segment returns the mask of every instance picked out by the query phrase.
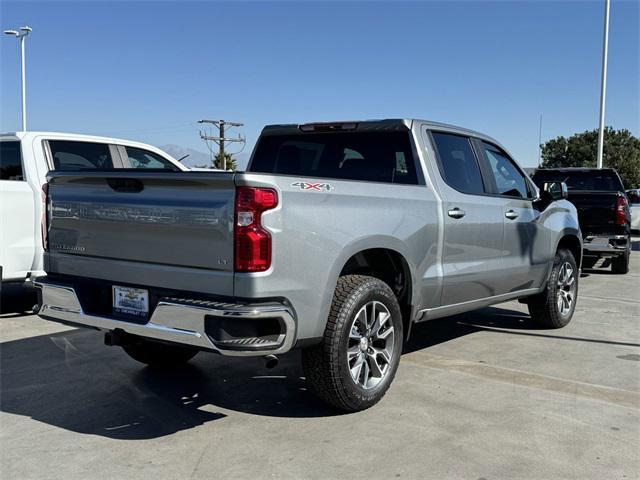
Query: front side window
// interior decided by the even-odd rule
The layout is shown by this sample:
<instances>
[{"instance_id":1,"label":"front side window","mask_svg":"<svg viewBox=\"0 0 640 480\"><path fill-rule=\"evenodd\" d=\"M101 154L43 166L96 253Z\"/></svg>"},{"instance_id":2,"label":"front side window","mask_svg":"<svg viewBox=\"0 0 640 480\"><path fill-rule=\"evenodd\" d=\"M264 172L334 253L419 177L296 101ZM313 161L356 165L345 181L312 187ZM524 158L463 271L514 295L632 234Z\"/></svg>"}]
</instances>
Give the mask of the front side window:
<instances>
[{"instance_id":1,"label":"front side window","mask_svg":"<svg viewBox=\"0 0 640 480\"><path fill-rule=\"evenodd\" d=\"M483 142L483 147L487 157L497 188L497 193L501 195L525 198L529 198L529 191L527 187L527 182L525 177L505 153L493 145Z\"/></svg>"},{"instance_id":2,"label":"front side window","mask_svg":"<svg viewBox=\"0 0 640 480\"><path fill-rule=\"evenodd\" d=\"M0 143L0 180L5 180L20 181L24 180L24 175L21 157L21 149L19 141L4 141Z\"/></svg>"},{"instance_id":3,"label":"front side window","mask_svg":"<svg viewBox=\"0 0 640 480\"><path fill-rule=\"evenodd\" d=\"M176 166L166 159L150 151L138 148L129 147L125 147L131 168L141 169L139 168L150 169L162 169L174 171L178 170Z\"/></svg>"},{"instance_id":4,"label":"front side window","mask_svg":"<svg viewBox=\"0 0 640 480\"><path fill-rule=\"evenodd\" d=\"M409 132L333 132L331 133L312 133L281 135L266 135L260 139L253 156L250 171L254 172L313 177L406 184L418 184Z\"/></svg>"},{"instance_id":5,"label":"front side window","mask_svg":"<svg viewBox=\"0 0 640 480\"><path fill-rule=\"evenodd\" d=\"M446 183L455 189L463 193L470 194L483 194L485 191L479 166L473 150L471 144L470 138L465 136L438 132L433 132L433 137L438 154L441 173Z\"/></svg>"},{"instance_id":6,"label":"front side window","mask_svg":"<svg viewBox=\"0 0 640 480\"><path fill-rule=\"evenodd\" d=\"M49 140L49 145L54 165L54 170L68 171L72 171L98 169L114 169L114 164L110 152L109 145L103 143Z\"/></svg>"}]
</instances>

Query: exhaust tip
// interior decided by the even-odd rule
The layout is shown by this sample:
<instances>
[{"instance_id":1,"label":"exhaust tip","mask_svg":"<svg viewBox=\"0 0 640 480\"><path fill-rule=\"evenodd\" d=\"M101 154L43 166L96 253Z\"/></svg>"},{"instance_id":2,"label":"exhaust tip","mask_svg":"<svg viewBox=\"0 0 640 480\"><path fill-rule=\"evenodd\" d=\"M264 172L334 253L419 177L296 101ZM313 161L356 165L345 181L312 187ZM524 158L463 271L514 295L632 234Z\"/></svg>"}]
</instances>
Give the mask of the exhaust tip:
<instances>
[{"instance_id":1,"label":"exhaust tip","mask_svg":"<svg viewBox=\"0 0 640 480\"><path fill-rule=\"evenodd\" d=\"M279 363L279 360L277 356L273 355L266 355L268 356L264 357L265 363L265 367L268 369L272 369L276 367Z\"/></svg>"}]
</instances>

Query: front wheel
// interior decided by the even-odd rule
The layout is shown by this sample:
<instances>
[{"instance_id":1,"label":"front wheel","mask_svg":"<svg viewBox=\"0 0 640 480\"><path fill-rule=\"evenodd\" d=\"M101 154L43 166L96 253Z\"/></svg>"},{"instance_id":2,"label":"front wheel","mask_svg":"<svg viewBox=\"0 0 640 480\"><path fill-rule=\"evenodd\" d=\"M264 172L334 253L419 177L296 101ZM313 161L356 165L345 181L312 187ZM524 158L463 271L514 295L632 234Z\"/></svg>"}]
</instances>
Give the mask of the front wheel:
<instances>
[{"instance_id":1,"label":"front wheel","mask_svg":"<svg viewBox=\"0 0 640 480\"><path fill-rule=\"evenodd\" d=\"M528 308L532 319L539 324L548 328L562 328L570 322L575 310L578 292L578 285L579 271L573 254L568 249L559 249L556 253L551 273L545 290L541 293L530 298L528 302Z\"/></svg>"},{"instance_id":2,"label":"front wheel","mask_svg":"<svg viewBox=\"0 0 640 480\"><path fill-rule=\"evenodd\" d=\"M193 348L159 342L142 338L136 338L121 346L130 357L139 362L154 367L175 367L185 364L197 354L198 350Z\"/></svg>"},{"instance_id":3,"label":"front wheel","mask_svg":"<svg viewBox=\"0 0 640 480\"><path fill-rule=\"evenodd\" d=\"M327 403L342 410L352 412L366 409L378 402L388 390L397 370L401 354L403 338L402 316L396 296L386 283L376 278L362 275L348 275L339 278L335 291L323 340L319 345L303 350L302 359L306 377L315 393Z\"/></svg>"}]
</instances>

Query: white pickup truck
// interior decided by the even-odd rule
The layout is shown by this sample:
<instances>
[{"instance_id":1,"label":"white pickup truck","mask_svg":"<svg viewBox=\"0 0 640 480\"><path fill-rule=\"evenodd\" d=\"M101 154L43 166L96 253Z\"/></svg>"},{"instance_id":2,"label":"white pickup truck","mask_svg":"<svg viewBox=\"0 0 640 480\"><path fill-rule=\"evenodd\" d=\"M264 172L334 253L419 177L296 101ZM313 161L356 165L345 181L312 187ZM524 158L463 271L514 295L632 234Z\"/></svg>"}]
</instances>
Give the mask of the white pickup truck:
<instances>
[{"instance_id":1,"label":"white pickup truck","mask_svg":"<svg viewBox=\"0 0 640 480\"><path fill-rule=\"evenodd\" d=\"M120 139L63 133L37 132L17 132L13 133L0 133L0 266L2 285L14 284L30 286L30 279L43 274L43 253L40 228L42 209L42 191L49 170L73 171L88 167L105 169L118 168L138 168L183 171L188 169L160 149L149 145Z\"/></svg>"}]
</instances>

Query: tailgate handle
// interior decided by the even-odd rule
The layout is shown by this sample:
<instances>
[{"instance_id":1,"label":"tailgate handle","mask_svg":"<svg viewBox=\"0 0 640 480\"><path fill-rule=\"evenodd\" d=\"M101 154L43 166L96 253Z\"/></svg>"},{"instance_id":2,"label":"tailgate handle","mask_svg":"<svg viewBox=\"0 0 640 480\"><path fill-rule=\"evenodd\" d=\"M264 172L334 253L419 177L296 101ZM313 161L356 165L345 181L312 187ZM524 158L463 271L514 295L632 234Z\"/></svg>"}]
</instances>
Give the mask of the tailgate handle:
<instances>
[{"instance_id":1,"label":"tailgate handle","mask_svg":"<svg viewBox=\"0 0 640 480\"><path fill-rule=\"evenodd\" d=\"M141 192L144 188L143 182L137 179L129 178L108 178L107 182L111 189L118 192L125 193L137 193Z\"/></svg>"}]
</instances>

